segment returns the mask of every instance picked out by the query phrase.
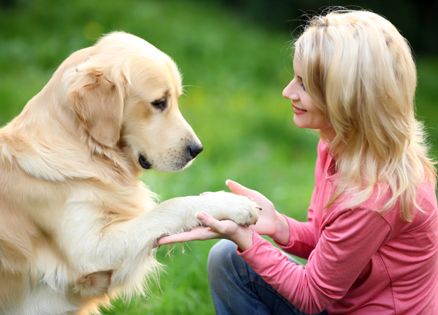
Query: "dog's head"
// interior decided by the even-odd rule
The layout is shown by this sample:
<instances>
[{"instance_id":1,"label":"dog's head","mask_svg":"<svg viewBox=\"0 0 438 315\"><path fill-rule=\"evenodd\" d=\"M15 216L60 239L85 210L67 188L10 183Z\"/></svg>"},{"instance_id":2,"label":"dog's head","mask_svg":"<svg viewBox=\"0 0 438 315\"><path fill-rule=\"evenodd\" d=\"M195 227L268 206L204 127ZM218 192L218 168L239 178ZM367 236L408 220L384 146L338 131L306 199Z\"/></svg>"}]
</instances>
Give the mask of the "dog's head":
<instances>
[{"instance_id":1,"label":"dog's head","mask_svg":"<svg viewBox=\"0 0 438 315\"><path fill-rule=\"evenodd\" d=\"M152 45L140 38L126 33L116 32L105 36L94 45L70 57L81 61L67 69L63 75L63 79L68 102L80 123L91 139L106 148L122 147L137 159L140 166L145 169L152 168L164 171L172 171L182 169L192 161L202 149L202 145L192 129L182 115L178 107L178 98L182 95L181 75L172 59Z\"/></svg>"}]
</instances>

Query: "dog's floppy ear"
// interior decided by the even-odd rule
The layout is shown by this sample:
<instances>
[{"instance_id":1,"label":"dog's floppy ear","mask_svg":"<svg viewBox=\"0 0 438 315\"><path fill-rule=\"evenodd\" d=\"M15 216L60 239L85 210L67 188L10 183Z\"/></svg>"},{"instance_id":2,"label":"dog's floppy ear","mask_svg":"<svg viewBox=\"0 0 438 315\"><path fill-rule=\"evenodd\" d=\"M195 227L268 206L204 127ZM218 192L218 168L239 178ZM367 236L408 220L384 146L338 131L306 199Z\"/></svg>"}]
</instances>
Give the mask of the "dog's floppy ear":
<instances>
[{"instance_id":1,"label":"dog's floppy ear","mask_svg":"<svg viewBox=\"0 0 438 315\"><path fill-rule=\"evenodd\" d=\"M118 141L120 137L123 111L123 95L121 86L121 82L113 82L105 71L91 65L82 65L72 70L69 76L69 83L68 94L72 104L73 109L83 126L91 137L100 144L109 147L113 147Z\"/></svg>"}]
</instances>

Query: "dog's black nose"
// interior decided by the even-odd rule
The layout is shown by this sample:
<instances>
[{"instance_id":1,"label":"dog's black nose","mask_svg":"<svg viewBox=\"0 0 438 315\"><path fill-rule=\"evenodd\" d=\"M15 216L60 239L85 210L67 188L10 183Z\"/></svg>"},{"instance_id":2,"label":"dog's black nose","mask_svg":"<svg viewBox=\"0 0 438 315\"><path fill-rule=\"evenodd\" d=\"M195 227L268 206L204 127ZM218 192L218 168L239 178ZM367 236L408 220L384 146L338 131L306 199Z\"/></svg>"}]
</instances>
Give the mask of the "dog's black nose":
<instances>
[{"instance_id":1,"label":"dog's black nose","mask_svg":"<svg viewBox=\"0 0 438 315\"><path fill-rule=\"evenodd\" d=\"M192 159L196 157L201 151L202 153L203 148L201 144L196 143L192 143L187 146L187 149L189 154Z\"/></svg>"}]
</instances>

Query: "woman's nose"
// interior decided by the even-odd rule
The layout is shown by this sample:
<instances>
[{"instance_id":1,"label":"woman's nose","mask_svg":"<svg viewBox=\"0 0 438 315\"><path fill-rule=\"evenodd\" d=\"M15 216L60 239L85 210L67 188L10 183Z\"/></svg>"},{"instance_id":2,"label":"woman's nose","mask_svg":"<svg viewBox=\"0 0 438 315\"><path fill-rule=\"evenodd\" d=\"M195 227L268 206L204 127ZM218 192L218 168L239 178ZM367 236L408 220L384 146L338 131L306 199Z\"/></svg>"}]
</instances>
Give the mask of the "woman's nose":
<instances>
[{"instance_id":1,"label":"woman's nose","mask_svg":"<svg viewBox=\"0 0 438 315\"><path fill-rule=\"evenodd\" d=\"M283 90L282 92L282 96L287 99L293 100L297 100L299 97L299 96L294 90L293 85L293 81L291 81Z\"/></svg>"},{"instance_id":2,"label":"woman's nose","mask_svg":"<svg viewBox=\"0 0 438 315\"><path fill-rule=\"evenodd\" d=\"M285 87L284 88L282 92L282 96L287 99L289 98L289 96L290 92L289 94L290 87L292 82L288 82L290 83Z\"/></svg>"}]
</instances>

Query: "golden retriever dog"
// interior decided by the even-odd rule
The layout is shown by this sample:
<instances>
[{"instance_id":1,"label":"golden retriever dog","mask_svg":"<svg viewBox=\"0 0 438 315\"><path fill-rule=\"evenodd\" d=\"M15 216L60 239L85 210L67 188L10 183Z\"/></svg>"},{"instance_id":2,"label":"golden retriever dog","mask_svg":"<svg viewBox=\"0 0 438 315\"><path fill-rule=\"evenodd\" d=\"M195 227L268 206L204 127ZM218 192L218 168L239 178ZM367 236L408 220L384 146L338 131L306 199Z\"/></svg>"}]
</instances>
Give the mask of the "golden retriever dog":
<instances>
[{"instance_id":1,"label":"golden retriever dog","mask_svg":"<svg viewBox=\"0 0 438 315\"><path fill-rule=\"evenodd\" d=\"M141 38L122 32L115 32L102 37L95 45L75 52L62 63L42 90L30 100L18 116L0 130L0 314L16 315L51 314L86 314L97 311L97 304L107 302L110 297L119 294L128 297L143 292L145 280L156 274L159 265L154 256L157 239L164 235L180 232L199 225L194 213L204 210L219 219L230 219L240 224L251 224L255 222L258 210L253 202L244 197L224 192L175 198L159 203L155 201L154 194L137 178L143 168L164 171L175 171L187 167L202 149L201 143L178 109L178 98L182 95L181 77L175 64L171 58Z\"/></svg>"}]
</instances>

